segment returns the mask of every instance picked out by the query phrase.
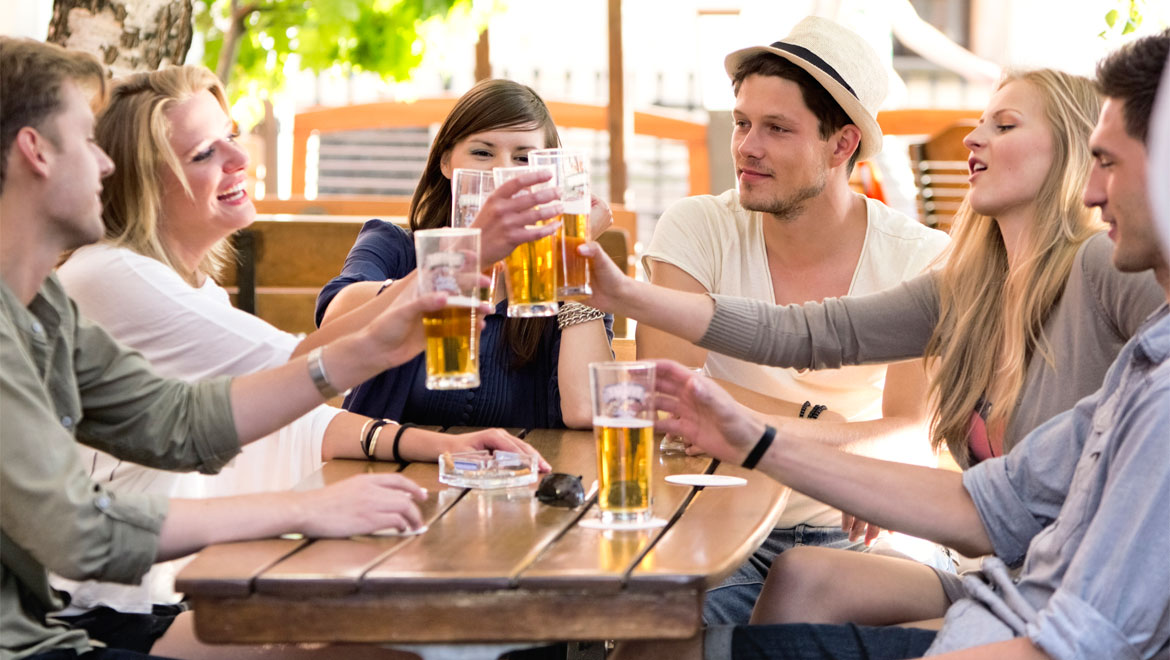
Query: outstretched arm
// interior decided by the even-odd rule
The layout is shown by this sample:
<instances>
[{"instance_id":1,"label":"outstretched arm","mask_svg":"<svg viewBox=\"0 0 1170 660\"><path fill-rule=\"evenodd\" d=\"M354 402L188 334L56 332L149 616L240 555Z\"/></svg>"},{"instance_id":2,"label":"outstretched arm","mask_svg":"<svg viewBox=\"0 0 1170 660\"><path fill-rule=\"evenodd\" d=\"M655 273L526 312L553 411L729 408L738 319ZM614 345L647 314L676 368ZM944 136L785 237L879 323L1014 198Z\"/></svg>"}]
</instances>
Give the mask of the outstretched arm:
<instances>
[{"instance_id":1,"label":"outstretched arm","mask_svg":"<svg viewBox=\"0 0 1170 660\"><path fill-rule=\"evenodd\" d=\"M971 556L992 552L990 540L959 473L874 459L844 452L804 436L797 425L805 420L777 420L776 438L757 466L761 471L801 492L878 525L937 541ZM662 431L681 435L714 457L741 465L763 435L766 425L760 418L703 377L694 375L675 362L656 360L659 407L673 416L655 425Z\"/></svg>"},{"instance_id":2,"label":"outstretched arm","mask_svg":"<svg viewBox=\"0 0 1170 660\"><path fill-rule=\"evenodd\" d=\"M187 555L209 545L241 540L276 537L282 534L297 532L313 538L338 537L366 534L385 529L416 529L423 524L416 502L426 499L427 492L405 477L397 474L375 474L353 477L318 490L282 492L196 500L180 499L171 500L169 511L160 530L157 562Z\"/></svg>"}]
</instances>

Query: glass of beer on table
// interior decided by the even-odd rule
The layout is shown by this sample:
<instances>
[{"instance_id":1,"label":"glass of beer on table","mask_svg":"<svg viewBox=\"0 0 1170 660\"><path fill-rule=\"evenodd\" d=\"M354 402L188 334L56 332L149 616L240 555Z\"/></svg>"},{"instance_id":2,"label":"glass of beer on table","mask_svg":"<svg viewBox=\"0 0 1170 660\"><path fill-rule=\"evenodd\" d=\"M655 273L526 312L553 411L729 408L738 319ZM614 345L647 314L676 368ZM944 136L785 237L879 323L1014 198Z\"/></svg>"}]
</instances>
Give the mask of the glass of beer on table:
<instances>
[{"instance_id":1,"label":"glass of beer on table","mask_svg":"<svg viewBox=\"0 0 1170 660\"><path fill-rule=\"evenodd\" d=\"M425 341L426 387L432 390L466 389L478 387L480 383L478 364L478 327L477 310L481 276L479 267L480 233L479 228L442 228L416 231L414 235L417 259L419 293L445 292L448 296L446 306L438 311L424 313L423 319Z\"/></svg>"},{"instance_id":2,"label":"glass of beer on table","mask_svg":"<svg viewBox=\"0 0 1170 660\"><path fill-rule=\"evenodd\" d=\"M589 365L594 434L597 445L598 475L598 501L602 523L608 525L636 525L651 520L651 479L653 428L656 411L654 403L655 365L650 362L596 362Z\"/></svg>"},{"instance_id":3,"label":"glass of beer on table","mask_svg":"<svg viewBox=\"0 0 1170 660\"><path fill-rule=\"evenodd\" d=\"M452 205L451 228L467 228L471 226L488 196L493 192L495 187L492 171L461 168L455 168L452 177ZM483 273L490 278L490 284L486 287L481 287L479 291L480 299L489 303L494 300L496 279L495 274L495 264L484 264L485 268Z\"/></svg>"},{"instance_id":4,"label":"glass of beer on table","mask_svg":"<svg viewBox=\"0 0 1170 660\"><path fill-rule=\"evenodd\" d=\"M534 317L555 315L559 307L557 301L557 281L555 267L555 236L551 235L517 246L504 261L505 278L509 303L507 313L509 317ZM496 188L510 179L525 173L540 171L551 171L550 167L523 166L492 169ZM545 183L532 186L533 190L549 185ZM539 223L556 222L555 218Z\"/></svg>"},{"instance_id":5,"label":"glass of beer on table","mask_svg":"<svg viewBox=\"0 0 1170 660\"><path fill-rule=\"evenodd\" d=\"M582 152L563 149L543 149L528 152L529 163L535 166L551 166L555 172L552 183L559 191L563 206L562 227L557 230L554 251L558 281L558 300L582 299L591 295L586 259L578 254L577 247L589 241L590 183L587 156Z\"/></svg>"}]
</instances>

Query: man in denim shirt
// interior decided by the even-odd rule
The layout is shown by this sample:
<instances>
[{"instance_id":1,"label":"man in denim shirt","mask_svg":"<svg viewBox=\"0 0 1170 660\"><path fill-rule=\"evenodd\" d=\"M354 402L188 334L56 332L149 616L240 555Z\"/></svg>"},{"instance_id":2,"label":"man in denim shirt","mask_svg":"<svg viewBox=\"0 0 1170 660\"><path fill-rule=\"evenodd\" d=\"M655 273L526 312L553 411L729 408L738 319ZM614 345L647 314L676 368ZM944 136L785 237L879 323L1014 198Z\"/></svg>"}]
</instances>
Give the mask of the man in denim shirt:
<instances>
[{"instance_id":1,"label":"man in denim shirt","mask_svg":"<svg viewBox=\"0 0 1170 660\"><path fill-rule=\"evenodd\" d=\"M952 605L940 631L815 624L709 628L704 645L707 658L906 658L928 656L1006 660L1020 658L1170 658L1170 528L1166 507L1170 500L1170 306L1159 307L1118 356L1099 391L1034 431L1008 456L985 461L962 474L879 461L780 436L710 383L669 362L659 363L659 390L670 398L660 406L680 418L661 422L660 430L681 434L717 458L756 467L796 489L884 527L931 539L973 555L992 553L981 577L965 577L968 597ZM1170 50L1170 30L1132 43L1100 63L1098 77L1106 102L1091 140L1094 164L1084 203L1100 208L1114 242L1113 265L1127 273L1152 269L1170 302L1170 240L1160 241L1147 195L1146 138L1156 89ZM697 639L682 645L657 645L661 657L678 658L697 651Z\"/></svg>"}]
</instances>

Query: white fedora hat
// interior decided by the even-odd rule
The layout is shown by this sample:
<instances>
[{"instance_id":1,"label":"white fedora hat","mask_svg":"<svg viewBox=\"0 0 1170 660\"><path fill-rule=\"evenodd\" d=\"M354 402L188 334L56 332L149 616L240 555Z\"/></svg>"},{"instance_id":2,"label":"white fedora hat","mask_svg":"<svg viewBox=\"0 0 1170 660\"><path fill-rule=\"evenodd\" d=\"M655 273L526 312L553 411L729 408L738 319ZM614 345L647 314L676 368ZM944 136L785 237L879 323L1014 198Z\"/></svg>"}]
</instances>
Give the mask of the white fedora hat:
<instances>
[{"instance_id":1,"label":"white fedora hat","mask_svg":"<svg viewBox=\"0 0 1170 660\"><path fill-rule=\"evenodd\" d=\"M725 58L725 69L732 78L743 61L758 53L769 53L789 61L806 71L832 96L862 133L858 159L867 159L879 152L882 144L882 132L876 120L878 110L887 95L888 77L880 58L870 45L859 35L831 20L811 15L800 21L784 39L767 46L758 46L735 51Z\"/></svg>"}]
</instances>

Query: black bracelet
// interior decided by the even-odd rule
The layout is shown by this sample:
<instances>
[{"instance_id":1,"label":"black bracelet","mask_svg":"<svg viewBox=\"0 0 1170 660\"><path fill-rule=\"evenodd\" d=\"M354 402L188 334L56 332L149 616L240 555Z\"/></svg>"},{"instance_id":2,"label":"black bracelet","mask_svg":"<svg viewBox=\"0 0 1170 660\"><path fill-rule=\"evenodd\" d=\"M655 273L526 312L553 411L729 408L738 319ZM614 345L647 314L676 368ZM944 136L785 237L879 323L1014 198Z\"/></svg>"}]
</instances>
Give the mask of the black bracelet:
<instances>
[{"instance_id":1,"label":"black bracelet","mask_svg":"<svg viewBox=\"0 0 1170 660\"><path fill-rule=\"evenodd\" d=\"M742 467L749 469L754 469L770 446L773 442L777 432L776 428L767 424L761 437L743 462Z\"/></svg>"},{"instance_id":2,"label":"black bracelet","mask_svg":"<svg viewBox=\"0 0 1170 660\"><path fill-rule=\"evenodd\" d=\"M802 405L799 412L798 417L803 419L808 411L808 410L811 405L811 401L806 400Z\"/></svg>"},{"instance_id":3,"label":"black bracelet","mask_svg":"<svg viewBox=\"0 0 1170 660\"><path fill-rule=\"evenodd\" d=\"M808 419L817 419L826 409L827 411L827 406L820 404L816 404L812 409L808 415Z\"/></svg>"},{"instance_id":4,"label":"black bracelet","mask_svg":"<svg viewBox=\"0 0 1170 660\"><path fill-rule=\"evenodd\" d=\"M401 423L398 429L393 440L392 451L393 460L398 463L403 464L408 463L401 456L399 450L400 441L405 430L409 428L415 427L415 425L410 423Z\"/></svg>"},{"instance_id":5,"label":"black bracelet","mask_svg":"<svg viewBox=\"0 0 1170 660\"><path fill-rule=\"evenodd\" d=\"M371 461L375 459L370 450L370 443L377 429L389 423L390 420L382 419L376 421L371 424L366 432L361 444L361 449L366 458Z\"/></svg>"}]
</instances>

